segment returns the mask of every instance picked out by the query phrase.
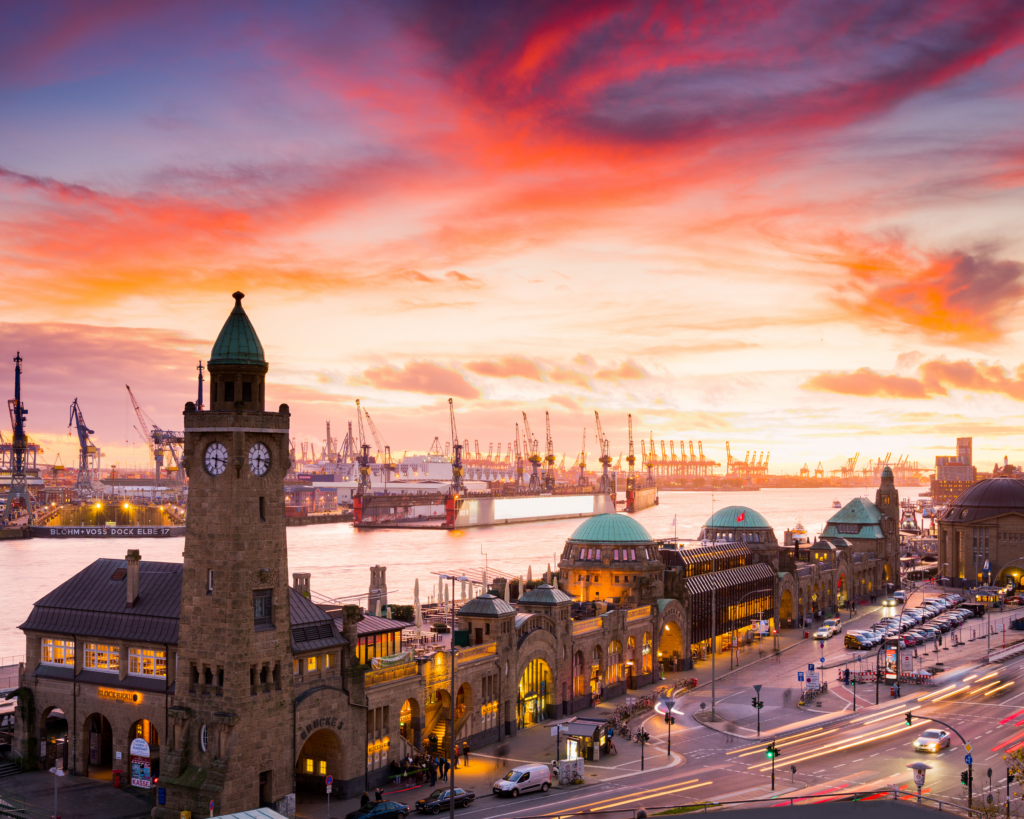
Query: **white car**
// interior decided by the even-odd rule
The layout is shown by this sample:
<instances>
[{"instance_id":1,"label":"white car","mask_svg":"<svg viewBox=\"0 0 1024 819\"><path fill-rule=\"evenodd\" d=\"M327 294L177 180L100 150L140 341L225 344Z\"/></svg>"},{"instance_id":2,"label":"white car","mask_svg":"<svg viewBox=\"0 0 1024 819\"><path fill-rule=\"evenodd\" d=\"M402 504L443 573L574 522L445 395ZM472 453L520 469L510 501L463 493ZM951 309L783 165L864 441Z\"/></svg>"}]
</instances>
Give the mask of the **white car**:
<instances>
[{"instance_id":1,"label":"white car","mask_svg":"<svg viewBox=\"0 0 1024 819\"><path fill-rule=\"evenodd\" d=\"M915 751L932 752L937 752L943 748L948 748L950 745L950 732L937 729L929 729L916 739L913 744Z\"/></svg>"},{"instance_id":2,"label":"white car","mask_svg":"<svg viewBox=\"0 0 1024 819\"><path fill-rule=\"evenodd\" d=\"M833 636L833 630L828 626L822 626L813 633L813 638L819 640L824 640Z\"/></svg>"}]
</instances>

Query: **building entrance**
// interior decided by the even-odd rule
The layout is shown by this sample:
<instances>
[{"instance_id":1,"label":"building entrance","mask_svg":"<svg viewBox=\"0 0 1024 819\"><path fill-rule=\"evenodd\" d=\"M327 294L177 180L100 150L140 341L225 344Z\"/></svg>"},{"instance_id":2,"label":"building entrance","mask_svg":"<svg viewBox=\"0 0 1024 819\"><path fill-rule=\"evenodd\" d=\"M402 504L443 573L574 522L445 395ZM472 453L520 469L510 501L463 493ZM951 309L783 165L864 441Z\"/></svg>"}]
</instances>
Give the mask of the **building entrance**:
<instances>
[{"instance_id":1,"label":"building entrance","mask_svg":"<svg viewBox=\"0 0 1024 819\"><path fill-rule=\"evenodd\" d=\"M548 663L542 659L535 659L528 664L520 678L518 692L517 724L519 728L526 728L547 718L553 687L553 679Z\"/></svg>"}]
</instances>

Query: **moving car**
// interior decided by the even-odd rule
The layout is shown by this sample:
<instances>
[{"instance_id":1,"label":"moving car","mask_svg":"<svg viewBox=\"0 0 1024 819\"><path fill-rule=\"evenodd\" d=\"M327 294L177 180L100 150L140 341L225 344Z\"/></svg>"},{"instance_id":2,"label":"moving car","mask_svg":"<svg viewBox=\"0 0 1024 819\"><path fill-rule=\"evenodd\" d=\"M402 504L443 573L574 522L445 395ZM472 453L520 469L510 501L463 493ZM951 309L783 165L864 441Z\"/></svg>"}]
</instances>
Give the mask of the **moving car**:
<instances>
[{"instance_id":1,"label":"moving car","mask_svg":"<svg viewBox=\"0 0 1024 819\"><path fill-rule=\"evenodd\" d=\"M813 638L817 640L824 640L829 638L834 635L832 629L826 626L822 626L813 633Z\"/></svg>"},{"instance_id":2,"label":"moving car","mask_svg":"<svg viewBox=\"0 0 1024 819\"><path fill-rule=\"evenodd\" d=\"M416 806L417 810L424 813L438 814L443 810L448 810L452 800L451 791L447 789L437 789L425 798L417 801ZM467 807L475 798L475 793L461 788L454 788L454 801L455 807Z\"/></svg>"},{"instance_id":3,"label":"moving car","mask_svg":"<svg viewBox=\"0 0 1024 819\"><path fill-rule=\"evenodd\" d=\"M532 790L547 791L551 783L551 774L548 766L542 764L538 765L523 765L510 770L504 777L493 784L492 789L494 794L500 796L504 795L516 798L522 793Z\"/></svg>"},{"instance_id":4,"label":"moving car","mask_svg":"<svg viewBox=\"0 0 1024 819\"><path fill-rule=\"evenodd\" d=\"M932 752L937 752L942 748L950 746L950 732L938 729L929 729L916 739L913 744L915 751Z\"/></svg>"},{"instance_id":5,"label":"moving car","mask_svg":"<svg viewBox=\"0 0 1024 819\"><path fill-rule=\"evenodd\" d=\"M410 806L402 803L389 801L374 801L347 814L346 819L390 819L404 819L411 811Z\"/></svg>"},{"instance_id":6,"label":"moving car","mask_svg":"<svg viewBox=\"0 0 1024 819\"><path fill-rule=\"evenodd\" d=\"M824 625L828 626L833 629L833 633L842 633L842 623L840 618L832 618L824 620Z\"/></svg>"}]
</instances>

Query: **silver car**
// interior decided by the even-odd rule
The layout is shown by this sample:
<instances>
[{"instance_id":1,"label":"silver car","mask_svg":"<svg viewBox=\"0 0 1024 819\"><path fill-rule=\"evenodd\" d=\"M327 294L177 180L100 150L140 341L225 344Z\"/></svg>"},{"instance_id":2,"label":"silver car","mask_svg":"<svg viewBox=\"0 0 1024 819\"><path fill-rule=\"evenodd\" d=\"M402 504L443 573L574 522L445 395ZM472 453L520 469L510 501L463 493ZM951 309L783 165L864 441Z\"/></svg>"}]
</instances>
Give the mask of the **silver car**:
<instances>
[{"instance_id":1,"label":"silver car","mask_svg":"<svg viewBox=\"0 0 1024 819\"><path fill-rule=\"evenodd\" d=\"M929 729L916 739L913 744L915 751L930 752L937 752L944 748L950 747L950 732L937 729Z\"/></svg>"}]
</instances>

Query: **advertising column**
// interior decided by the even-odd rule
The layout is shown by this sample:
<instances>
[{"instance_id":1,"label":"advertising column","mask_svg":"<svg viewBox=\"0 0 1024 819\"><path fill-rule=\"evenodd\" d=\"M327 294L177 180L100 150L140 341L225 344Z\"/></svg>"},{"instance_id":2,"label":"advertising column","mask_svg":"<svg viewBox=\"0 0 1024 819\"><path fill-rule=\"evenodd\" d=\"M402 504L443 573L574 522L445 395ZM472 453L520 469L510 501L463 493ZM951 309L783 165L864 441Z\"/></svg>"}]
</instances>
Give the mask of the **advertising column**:
<instances>
[{"instance_id":1,"label":"advertising column","mask_svg":"<svg viewBox=\"0 0 1024 819\"><path fill-rule=\"evenodd\" d=\"M135 738L130 745L131 786L148 789L152 786L150 749L149 744L143 738Z\"/></svg>"}]
</instances>

